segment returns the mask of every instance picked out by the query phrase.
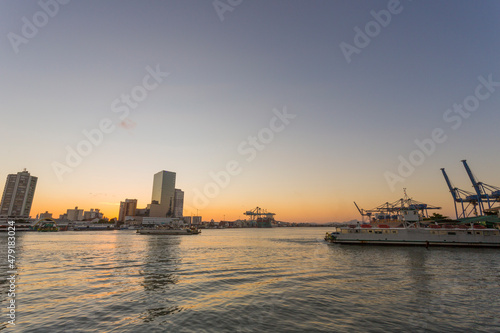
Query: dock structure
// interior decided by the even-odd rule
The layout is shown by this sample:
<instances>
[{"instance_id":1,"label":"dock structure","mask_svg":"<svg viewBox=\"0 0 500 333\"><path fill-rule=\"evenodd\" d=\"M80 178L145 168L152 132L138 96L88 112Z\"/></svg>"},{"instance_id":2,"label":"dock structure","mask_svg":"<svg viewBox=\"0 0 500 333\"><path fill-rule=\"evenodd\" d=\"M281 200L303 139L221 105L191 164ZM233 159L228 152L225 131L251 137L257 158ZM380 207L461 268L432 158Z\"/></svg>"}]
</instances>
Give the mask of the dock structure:
<instances>
[{"instance_id":1,"label":"dock structure","mask_svg":"<svg viewBox=\"0 0 500 333\"><path fill-rule=\"evenodd\" d=\"M256 208L250 211L247 211L242 214L249 216L252 219L263 218L267 217L268 218L274 218L275 213L271 213L266 210L259 207L256 207Z\"/></svg>"},{"instance_id":2,"label":"dock structure","mask_svg":"<svg viewBox=\"0 0 500 333\"><path fill-rule=\"evenodd\" d=\"M368 217L368 223L380 223L397 226L402 223L402 217L408 210L414 211L419 216L423 218L429 218L428 210L437 210L442 208L414 200L408 196L404 188L404 197L393 202L387 202L372 209L365 210L359 208L355 201L354 203L362 217L362 222L364 222L364 216Z\"/></svg>"},{"instance_id":3,"label":"dock structure","mask_svg":"<svg viewBox=\"0 0 500 333\"><path fill-rule=\"evenodd\" d=\"M261 228L271 228L274 221L274 217L275 213L268 212L268 211L257 206L254 210L247 211L242 214L249 216L250 221L255 223L254 227L255 226Z\"/></svg>"},{"instance_id":4,"label":"dock structure","mask_svg":"<svg viewBox=\"0 0 500 333\"><path fill-rule=\"evenodd\" d=\"M453 198L455 208L456 218L459 220L471 217L480 216L484 214L488 214L490 210L497 207L493 207L494 203L500 201L500 187L495 186L484 183L477 180L472 171L468 165L466 160L461 160L464 166L474 189L474 193L457 188L453 186L444 168L440 168Z\"/></svg>"}]
</instances>

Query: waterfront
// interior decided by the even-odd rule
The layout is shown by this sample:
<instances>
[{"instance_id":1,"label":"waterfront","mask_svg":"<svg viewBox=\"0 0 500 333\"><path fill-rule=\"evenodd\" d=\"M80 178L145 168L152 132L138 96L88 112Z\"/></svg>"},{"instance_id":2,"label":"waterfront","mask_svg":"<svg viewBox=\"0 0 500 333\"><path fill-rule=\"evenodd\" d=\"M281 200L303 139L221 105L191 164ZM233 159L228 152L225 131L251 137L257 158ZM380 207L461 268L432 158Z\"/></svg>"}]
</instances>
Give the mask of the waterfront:
<instances>
[{"instance_id":1,"label":"waterfront","mask_svg":"<svg viewBox=\"0 0 500 333\"><path fill-rule=\"evenodd\" d=\"M203 230L202 234L193 236L167 236L139 235L131 231L36 233L17 233L18 285L16 299L18 303L16 328L3 326L1 330L25 332L271 332L349 332L358 331L381 332L391 331L434 332L500 332L500 256L497 249L471 249L449 248L342 246L326 244L322 237L331 228L275 228L271 229L241 229ZM6 317L7 284L2 277L2 314ZM6 234L0 240L1 249L6 249ZM8 270L5 260L1 265L2 275Z\"/></svg>"}]
</instances>

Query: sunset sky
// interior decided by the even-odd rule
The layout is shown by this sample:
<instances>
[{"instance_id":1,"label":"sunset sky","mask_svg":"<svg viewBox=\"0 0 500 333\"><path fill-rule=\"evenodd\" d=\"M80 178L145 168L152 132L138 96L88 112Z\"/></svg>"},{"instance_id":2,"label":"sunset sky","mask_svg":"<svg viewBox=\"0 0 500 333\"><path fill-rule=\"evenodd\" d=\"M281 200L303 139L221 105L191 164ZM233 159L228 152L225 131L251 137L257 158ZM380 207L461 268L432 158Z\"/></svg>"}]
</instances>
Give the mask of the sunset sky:
<instances>
[{"instance_id":1,"label":"sunset sky","mask_svg":"<svg viewBox=\"0 0 500 333\"><path fill-rule=\"evenodd\" d=\"M266 1L262 0L180 1L33 1L4 0L0 2L0 91L1 99L0 188L8 175L25 169L39 178L31 215L49 211L56 217L70 208L100 208L108 218L117 217L119 201L135 198L143 208L150 202L154 173L164 170L177 172L177 187L185 191L185 215L200 214L205 221L244 218L243 212L259 206L277 214L276 220L328 222L360 218L353 201L366 209L401 198L405 187L412 198L443 207L442 215L453 215L453 202L439 168L445 167L454 185L472 192L471 184L460 161L465 158L480 181L500 186L498 142L500 138L500 38L499 1ZM409 170L399 166L402 159L418 165ZM85 156L75 157L79 149Z\"/></svg>"}]
</instances>

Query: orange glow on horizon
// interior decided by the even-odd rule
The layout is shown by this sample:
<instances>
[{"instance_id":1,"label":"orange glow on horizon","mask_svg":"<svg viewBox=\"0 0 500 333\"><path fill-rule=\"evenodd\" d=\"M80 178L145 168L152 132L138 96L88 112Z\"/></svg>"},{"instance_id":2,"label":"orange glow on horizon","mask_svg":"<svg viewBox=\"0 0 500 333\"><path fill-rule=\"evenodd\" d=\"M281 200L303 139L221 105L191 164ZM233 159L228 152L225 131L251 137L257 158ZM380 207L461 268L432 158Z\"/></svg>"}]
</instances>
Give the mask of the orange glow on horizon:
<instances>
[{"instance_id":1,"label":"orange glow on horizon","mask_svg":"<svg viewBox=\"0 0 500 333\"><path fill-rule=\"evenodd\" d=\"M184 204L184 216L200 215L204 221L248 219L243 212L259 207L275 214L276 221L294 222L314 222L318 223L343 222L362 218L353 203L355 200L361 209L371 209L385 202L392 202L404 196L402 189L393 192L389 191L382 177L368 178L377 181L367 185L365 189L352 186L349 178L327 179L323 182L310 178L306 180L313 183L290 183L288 178L283 180L270 180L266 183L274 185L263 187L242 175L241 178L234 178L234 182L226 188L221 189L217 196L198 203L194 189L203 189L204 183L186 183L181 181L175 186L185 191ZM47 211L57 218L68 209L78 208L88 212L91 208L98 209L109 219L118 218L120 202L126 199L138 199L138 208L145 208L151 201L151 190L152 180L149 174L141 174L141 178L136 179L132 182L123 182L125 175L108 177L106 187L114 190L108 191L98 184L105 179L95 179L91 182L79 177L74 177L61 184L47 181L38 181L31 213L32 218ZM454 218L453 202L445 186L429 191L427 184L433 181L422 182L415 179L414 184L408 184L408 195L416 200L443 207L439 213Z\"/></svg>"}]
</instances>

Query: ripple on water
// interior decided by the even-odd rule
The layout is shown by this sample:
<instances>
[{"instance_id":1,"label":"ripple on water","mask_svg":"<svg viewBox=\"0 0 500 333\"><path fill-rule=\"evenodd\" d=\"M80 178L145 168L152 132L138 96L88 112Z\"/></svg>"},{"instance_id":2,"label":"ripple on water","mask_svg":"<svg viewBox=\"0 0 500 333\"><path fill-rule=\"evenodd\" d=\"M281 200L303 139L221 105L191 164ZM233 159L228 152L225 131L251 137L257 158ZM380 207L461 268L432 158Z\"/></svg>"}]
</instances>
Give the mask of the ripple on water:
<instances>
[{"instance_id":1,"label":"ripple on water","mask_svg":"<svg viewBox=\"0 0 500 333\"><path fill-rule=\"evenodd\" d=\"M362 331L373 332L404 331L447 332L457 331L491 332L498 331L500 306L500 257L497 250L455 249L433 249L429 251L423 248L343 246L330 245L321 241L325 228L278 228L266 229L205 230L198 236L146 236L128 232L70 232L49 234L27 233L22 236L22 254L19 259L18 294L18 331L27 332L252 332L343 332ZM5 279L1 279L2 297L6 300ZM3 272L7 271L5 263L0 263Z\"/></svg>"}]
</instances>

